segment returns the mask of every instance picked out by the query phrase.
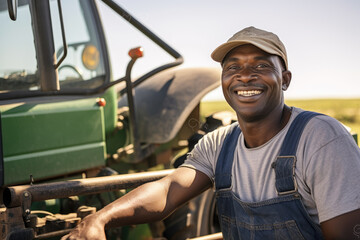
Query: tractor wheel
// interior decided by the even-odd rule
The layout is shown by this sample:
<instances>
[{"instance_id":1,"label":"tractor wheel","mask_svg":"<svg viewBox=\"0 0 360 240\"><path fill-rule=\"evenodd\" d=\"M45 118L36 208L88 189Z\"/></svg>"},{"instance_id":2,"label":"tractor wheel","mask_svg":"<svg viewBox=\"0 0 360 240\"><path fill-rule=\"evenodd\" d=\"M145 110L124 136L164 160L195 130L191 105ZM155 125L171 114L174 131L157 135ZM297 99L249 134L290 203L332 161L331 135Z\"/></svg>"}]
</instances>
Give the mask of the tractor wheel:
<instances>
[{"instance_id":1,"label":"tractor wheel","mask_svg":"<svg viewBox=\"0 0 360 240\"><path fill-rule=\"evenodd\" d=\"M215 194L213 189L209 189L177 210L164 221L165 229L163 236L170 240L184 240L186 239L220 232L220 224L218 218L216 203ZM191 151L194 146L202 137L204 133L210 132L222 126L228 125L236 120L236 116L233 112L223 111L214 114L206 118L206 121L200 129L202 133L197 133L188 139L189 145L189 151ZM185 154L174 161L173 165L176 168L182 164L186 158L186 154Z\"/></svg>"},{"instance_id":2,"label":"tractor wheel","mask_svg":"<svg viewBox=\"0 0 360 240\"><path fill-rule=\"evenodd\" d=\"M220 232L220 227L217 212L215 200L215 194L213 190L209 189L180 208L176 211L170 216L164 220L165 230L163 235L166 239L171 240L184 240L190 238L197 237L214 233Z\"/></svg>"},{"instance_id":3,"label":"tractor wheel","mask_svg":"<svg viewBox=\"0 0 360 240\"><path fill-rule=\"evenodd\" d=\"M196 225L196 236L201 236L209 234L216 233L221 231L218 216L215 195L214 189L209 189L199 196L195 201L197 201L196 211L194 214L194 222Z\"/></svg>"}]
</instances>

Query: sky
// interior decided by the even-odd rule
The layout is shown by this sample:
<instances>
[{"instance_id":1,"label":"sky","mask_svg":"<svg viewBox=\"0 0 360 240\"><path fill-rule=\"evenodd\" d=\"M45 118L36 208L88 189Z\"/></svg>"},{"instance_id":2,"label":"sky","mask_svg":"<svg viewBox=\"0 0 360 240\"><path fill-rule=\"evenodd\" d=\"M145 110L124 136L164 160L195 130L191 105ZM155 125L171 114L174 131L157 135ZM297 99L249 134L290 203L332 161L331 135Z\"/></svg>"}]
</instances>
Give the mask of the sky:
<instances>
[{"instance_id":1,"label":"sky","mask_svg":"<svg viewBox=\"0 0 360 240\"><path fill-rule=\"evenodd\" d=\"M289 69L292 73L292 81L290 87L285 93L285 98L290 99L323 98L347 98L360 97L360 0L304 0L300 1L284 0L266 0L250 1L220 0L177 1L153 0L149 1L141 0L117 0L116 2L171 46L181 53L185 60L181 67L213 67L221 69L219 64L213 61L210 57L211 52L219 45L227 41L234 33L248 26L252 26L276 33L285 45L288 53ZM129 48L139 46L144 46L144 59L139 59L134 68L134 77L149 69L153 69L155 65L172 61L170 57L146 39L103 4L99 3L101 11L101 16L107 37L115 78L122 76L128 59L126 55ZM223 99L220 87L207 96L207 100L218 100Z\"/></svg>"}]
</instances>

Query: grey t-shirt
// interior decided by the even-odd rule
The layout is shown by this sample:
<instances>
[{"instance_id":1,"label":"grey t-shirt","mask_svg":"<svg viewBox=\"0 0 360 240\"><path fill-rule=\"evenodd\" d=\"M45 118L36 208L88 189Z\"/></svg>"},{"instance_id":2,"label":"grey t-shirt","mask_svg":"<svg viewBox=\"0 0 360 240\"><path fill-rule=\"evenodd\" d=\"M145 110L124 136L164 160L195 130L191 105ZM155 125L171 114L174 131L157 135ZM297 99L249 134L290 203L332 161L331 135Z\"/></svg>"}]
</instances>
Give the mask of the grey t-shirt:
<instances>
[{"instance_id":1,"label":"grey t-shirt","mask_svg":"<svg viewBox=\"0 0 360 240\"><path fill-rule=\"evenodd\" d=\"M353 138L343 126L336 120L328 116L319 115L311 119L305 128L299 143L296 156L297 160L295 172L299 193L302 197L303 203L311 218L318 224L337 216L360 208L360 151ZM232 173L232 190L242 201L249 202L261 201L277 197L275 185L275 174L271 164L277 157L283 141L291 123L302 110L293 106L291 118L286 127L264 145L254 148L247 148L244 143L244 136L240 134L235 152ZM215 167L224 139L231 127L227 126L214 131L203 137L188 156L182 167L188 167L196 169L204 173L214 182Z\"/></svg>"}]
</instances>

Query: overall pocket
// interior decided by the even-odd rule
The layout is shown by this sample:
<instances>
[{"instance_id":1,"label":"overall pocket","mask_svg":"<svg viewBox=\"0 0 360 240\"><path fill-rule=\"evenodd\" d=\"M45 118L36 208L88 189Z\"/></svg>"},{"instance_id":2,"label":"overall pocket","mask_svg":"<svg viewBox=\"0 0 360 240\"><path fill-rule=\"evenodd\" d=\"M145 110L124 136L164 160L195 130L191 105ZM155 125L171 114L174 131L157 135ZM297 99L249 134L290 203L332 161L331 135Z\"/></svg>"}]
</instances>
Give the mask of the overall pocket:
<instances>
[{"instance_id":1,"label":"overall pocket","mask_svg":"<svg viewBox=\"0 0 360 240\"><path fill-rule=\"evenodd\" d=\"M284 223L278 224L274 224L275 235L275 239L278 240L285 240L289 239L296 240L305 240L300 231L295 221L296 220L291 220Z\"/></svg>"}]
</instances>

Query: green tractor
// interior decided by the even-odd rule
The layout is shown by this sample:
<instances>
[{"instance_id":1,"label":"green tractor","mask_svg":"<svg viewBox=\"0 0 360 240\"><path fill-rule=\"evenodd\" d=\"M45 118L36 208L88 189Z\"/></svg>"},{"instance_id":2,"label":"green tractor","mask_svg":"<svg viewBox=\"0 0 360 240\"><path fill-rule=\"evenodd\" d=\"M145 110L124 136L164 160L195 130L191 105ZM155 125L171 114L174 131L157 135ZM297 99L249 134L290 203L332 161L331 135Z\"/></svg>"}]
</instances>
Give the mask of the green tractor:
<instances>
[{"instance_id":1,"label":"green tractor","mask_svg":"<svg viewBox=\"0 0 360 240\"><path fill-rule=\"evenodd\" d=\"M0 27L1 31L0 46L0 180L2 199L0 213L1 239L58 239L70 231L82 218L121 196L134 187L145 182L155 180L167 175L184 160L185 155L203 134L223 124L223 117L208 117L204 124L200 118L200 100L219 85L220 71L208 68L176 69L183 61L183 57L112 0L103 0L100 4L105 4L172 57L174 61L159 66L132 80L132 66L142 57L142 47L130 49L124 77L113 79L106 39L98 8L99 1L86 0L0 0ZM170 239L184 239L219 231L212 191L207 191L163 221L136 226L126 226L108 231L108 239L154 239L161 236Z\"/></svg>"}]
</instances>

